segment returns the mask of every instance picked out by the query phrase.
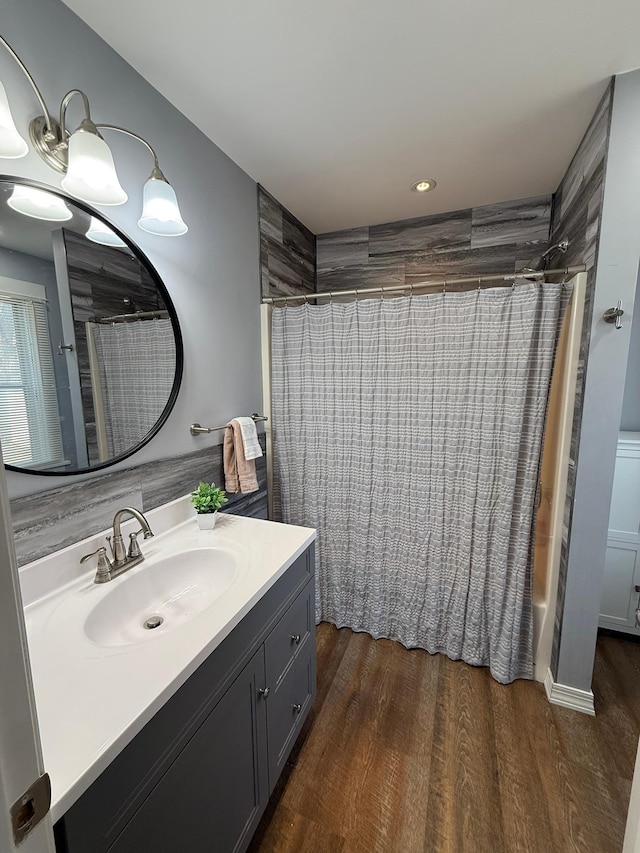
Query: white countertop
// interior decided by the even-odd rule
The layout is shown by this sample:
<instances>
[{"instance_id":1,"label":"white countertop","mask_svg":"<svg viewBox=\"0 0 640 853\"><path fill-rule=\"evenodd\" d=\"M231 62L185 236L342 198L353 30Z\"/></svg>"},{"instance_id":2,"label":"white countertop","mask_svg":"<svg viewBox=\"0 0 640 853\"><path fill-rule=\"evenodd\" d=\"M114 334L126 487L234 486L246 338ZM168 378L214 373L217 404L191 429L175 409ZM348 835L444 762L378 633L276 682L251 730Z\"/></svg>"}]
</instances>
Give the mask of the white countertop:
<instances>
[{"instance_id":1,"label":"white countertop","mask_svg":"<svg viewBox=\"0 0 640 853\"><path fill-rule=\"evenodd\" d=\"M22 568L21 577L31 663L45 767L52 780L52 821L58 820L231 631L315 538L315 530L221 513L213 531L199 531L187 498L182 498L146 515L153 529L165 531L140 544L146 559L139 569L151 569L154 560L179 550L214 546L234 552L240 566L233 584L209 607L180 626L136 645L107 647L90 642L83 630L83 614L118 584L122 584L138 570L137 566L107 584L94 585L95 559L80 568L79 557L103 544L103 533Z\"/></svg>"}]
</instances>

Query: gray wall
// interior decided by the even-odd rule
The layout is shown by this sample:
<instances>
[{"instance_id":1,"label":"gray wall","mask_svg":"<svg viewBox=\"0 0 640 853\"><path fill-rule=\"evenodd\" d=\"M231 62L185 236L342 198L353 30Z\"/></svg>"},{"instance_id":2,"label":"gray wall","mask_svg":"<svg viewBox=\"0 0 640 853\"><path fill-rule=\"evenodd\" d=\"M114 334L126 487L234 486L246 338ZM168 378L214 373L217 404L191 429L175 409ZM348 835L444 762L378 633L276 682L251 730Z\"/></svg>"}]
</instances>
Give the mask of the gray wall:
<instances>
[{"instance_id":1,"label":"gray wall","mask_svg":"<svg viewBox=\"0 0 640 853\"><path fill-rule=\"evenodd\" d=\"M627 431L640 431L640 295L637 291L632 321L631 336L627 364L622 415L620 429ZM628 311L624 320L631 322Z\"/></svg>"},{"instance_id":2,"label":"gray wall","mask_svg":"<svg viewBox=\"0 0 640 853\"><path fill-rule=\"evenodd\" d=\"M630 332L628 317L632 313L640 258L640 193L633 189L640 186L640 70L615 77L595 285L589 327L589 348L586 369L569 546L565 595L556 682L589 691L591 684L602 586L610 501L612 489L616 448L621 414ZM627 320L619 332L602 320L603 312L619 299L623 301Z\"/></svg>"},{"instance_id":3,"label":"gray wall","mask_svg":"<svg viewBox=\"0 0 640 853\"><path fill-rule=\"evenodd\" d=\"M551 196L543 196L390 223L324 234L317 237L317 291L336 290L392 284L410 284L446 276L463 276L517 271L547 248L550 226Z\"/></svg>"},{"instance_id":4,"label":"gray wall","mask_svg":"<svg viewBox=\"0 0 640 853\"><path fill-rule=\"evenodd\" d=\"M24 61L41 88L52 112L57 112L60 100L71 87L83 88L90 97L93 119L126 126L149 139L158 152L162 169L175 187L189 233L179 238L163 238L147 234L138 228L143 184L152 168L148 153L139 143L118 134L110 134L108 141L129 200L127 205L103 209L107 217L132 238L155 265L175 304L184 337L185 359L183 383L174 412L158 435L135 456L117 466L118 470L211 447L222 439L221 433L195 438L189 435L190 422L218 425L233 416L258 410L261 406L259 245L256 184L66 7L58 0L4 0L2 7L2 33ZM8 92L17 124L25 135L29 122L40 110L27 81L4 49L0 49L0 76ZM45 477L8 472L8 489L12 498L58 487L85 477ZM31 152L24 160L3 160L0 168L7 174L30 177L58 188L60 177ZM71 122L80 120L81 110L74 102L70 109Z\"/></svg>"}]
</instances>

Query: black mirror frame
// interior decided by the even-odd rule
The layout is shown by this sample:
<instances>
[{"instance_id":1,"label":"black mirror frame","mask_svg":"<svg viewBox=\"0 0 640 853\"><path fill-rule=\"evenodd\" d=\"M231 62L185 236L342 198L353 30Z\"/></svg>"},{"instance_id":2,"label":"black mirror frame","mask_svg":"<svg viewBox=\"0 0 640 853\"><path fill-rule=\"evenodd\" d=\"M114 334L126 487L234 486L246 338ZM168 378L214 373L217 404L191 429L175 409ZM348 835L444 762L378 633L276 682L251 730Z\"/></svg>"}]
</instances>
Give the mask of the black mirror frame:
<instances>
[{"instance_id":1,"label":"black mirror frame","mask_svg":"<svg viewBox=\"0 0 640 853\"><path fill-rule=\"evenodd\" d=\"M176 311L167 289L154 266L144 252L124 233L101 213L83 202L63 193L59 189L37 181L9 175L0 175L0 182L18 184L46 191L72 204L90 216L96 217L105 223L128 247L134 256L144 264L161 294L171 321L175 340L176 360L176 367L174 379L168 400L160 416L152 428L139 443L126 452L101 463L72 471L51 471L25 468L8 464L4 466L6 470L24 474L53 477L64 477L87 474L108 468L131 457L150 442L160 430L168 418L175 405L181 385L184 364L183 341Z\"/></svg>"}]
</instances>

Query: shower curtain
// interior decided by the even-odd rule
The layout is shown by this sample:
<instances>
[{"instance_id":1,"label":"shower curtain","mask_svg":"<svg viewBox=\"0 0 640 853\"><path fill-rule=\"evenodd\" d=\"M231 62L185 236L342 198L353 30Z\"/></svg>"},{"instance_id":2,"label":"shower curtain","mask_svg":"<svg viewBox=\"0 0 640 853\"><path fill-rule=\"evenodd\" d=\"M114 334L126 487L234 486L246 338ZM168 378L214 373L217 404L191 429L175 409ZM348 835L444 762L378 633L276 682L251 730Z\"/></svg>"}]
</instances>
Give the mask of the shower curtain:
<instances>
[{"instance_id":1,"label":"shower curtain","mask_svg":"<svg viewBox=\"0 0 640 853\"><path fill-rule=\"evenodd\" d=\"M272 327L272 375L275 511L284 521L318 528L317 619L347 627L487 667L499 683L532 676L532 620L530 547L539 461L550 377L565 289L557 285L533 283L507 288L274 309Z\"/></svg>"},{"instance_id":2,"label":"shower curtain","mask_svg":"<svg viewBox=\"0 0 640 853\"><path fill-rule=\"evenodd\" d=\"M175 341L170 319L157 318L126 323L90 324L98 361L99 381L104 412L104 429L110 457L125 452L142 440L156 423L168 401L175 377L176 363Z\"/></svg>"}]
</instances>

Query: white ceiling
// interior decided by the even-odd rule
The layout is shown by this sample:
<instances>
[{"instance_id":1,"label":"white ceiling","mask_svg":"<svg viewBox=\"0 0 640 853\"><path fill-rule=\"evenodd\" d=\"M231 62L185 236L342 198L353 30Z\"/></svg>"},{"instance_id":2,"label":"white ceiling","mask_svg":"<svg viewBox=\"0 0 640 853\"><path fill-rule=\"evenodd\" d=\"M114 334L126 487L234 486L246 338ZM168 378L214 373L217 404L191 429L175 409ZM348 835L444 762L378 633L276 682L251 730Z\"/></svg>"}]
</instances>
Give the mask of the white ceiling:
<instances>
[{"instance_id":1,"label":"white ceiling","mask_svg":"<svg viewBox=\"0 0 640 853\"><path fill-rule=\"evenodd\" d=\"M636 0L371 0L178 0L108 0L63 0L71 8L224 151L316 233L400 219L553 192L565 171L611 74L640 67L640 2ZM408 189L420 177L436 178L438 187L422 197Z\"/></svg>"}]
</instances>

